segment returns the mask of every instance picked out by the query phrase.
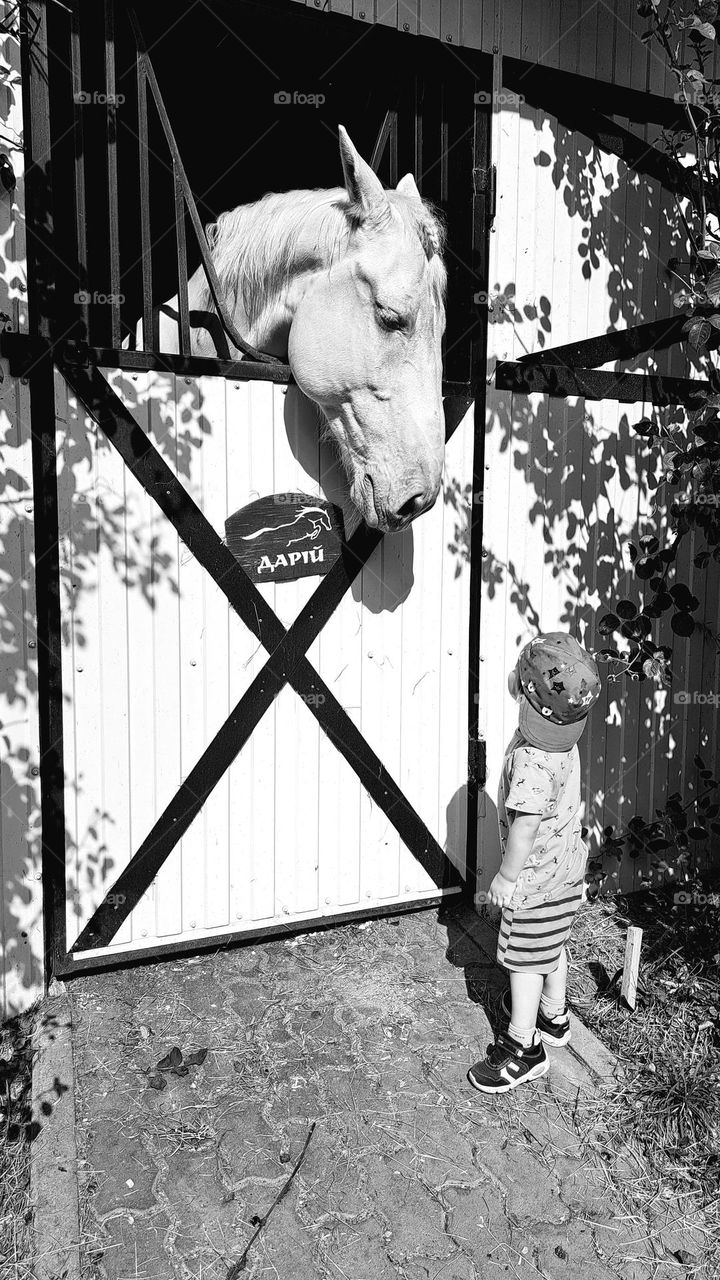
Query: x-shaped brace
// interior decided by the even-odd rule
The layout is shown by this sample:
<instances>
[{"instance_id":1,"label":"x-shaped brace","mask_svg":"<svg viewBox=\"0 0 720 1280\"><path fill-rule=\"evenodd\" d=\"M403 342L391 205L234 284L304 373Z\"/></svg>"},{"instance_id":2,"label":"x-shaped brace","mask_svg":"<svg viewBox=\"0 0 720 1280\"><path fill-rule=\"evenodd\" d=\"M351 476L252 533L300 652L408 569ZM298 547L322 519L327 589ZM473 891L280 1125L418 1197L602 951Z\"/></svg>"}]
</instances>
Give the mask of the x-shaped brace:
<instances>
[{"instance_id":1,"label":"x-shaped brace","mask_svg":"<svg viewBox=\"0 0 720 1280\"><path fill-rule=\"evenodd\" d=\"M384 535L362 524L344 545L340 556L293 623L287 630L113 389L98 370L69 362L62 369L68 383L146 492L156 503L199 562L210 574L236 612L269 653L269 659L248 688L79 935L71 949L75 953L109 945L203 805L282 688L288 683L304 700L322 728L359 777L369 795L397 829L403 841L441 889L460 885L444 851L306 656L307 651Z\"/></svg>"}]
</instances>

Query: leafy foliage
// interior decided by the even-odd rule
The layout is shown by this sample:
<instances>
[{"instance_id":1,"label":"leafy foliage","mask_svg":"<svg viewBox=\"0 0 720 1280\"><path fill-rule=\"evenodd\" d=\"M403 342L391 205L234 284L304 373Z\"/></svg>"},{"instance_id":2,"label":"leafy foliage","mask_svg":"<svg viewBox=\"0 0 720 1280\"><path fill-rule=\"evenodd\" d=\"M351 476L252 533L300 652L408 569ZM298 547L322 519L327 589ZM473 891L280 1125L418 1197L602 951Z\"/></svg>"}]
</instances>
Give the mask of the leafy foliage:
<instances>
[{"instance_id":1,"label":"leafy foliage","mask_svg":"<svg viewBox=\"0 0 720 1280\"><path fill-rule=\"evenodd\" d=\"M600 619L599 628L608 645L597 657L610 666L609 679L651 680L662 686L671 684L672 649L660 639L667 624L674 637L718 640L700 615L700 600L679 574L677 556L692 533L703 540L692 561L697 570L716 572L720 554L720 373L715 358L720 345L720 85L710 74L715 43L720 31L718 0L694 0L690 12L676 0L641 0L636 11L650 23L642 38L660 49L675 77L679 112L675 126L665 128L661 144L683 175L684 196L674 198L689 248L689 260L667 264L679 281L673 304L687 315L682 331L695 365L704 376L691 409L662 422L658 416L639 420L634 429L660 455L662 463L660 494L669 494L666 517L629 549L632 571L643 589L640 605L622 598ZM699 755L695 757L699 785L689 800L674 792L652 819L636 814L622 831L606 827L599 857L590 865L591 879L600 882L604 857L650 857L658 870L690 869L694 851L719 840L720 808L715 792L720 785Z\"/></svg>"}]
</instances>

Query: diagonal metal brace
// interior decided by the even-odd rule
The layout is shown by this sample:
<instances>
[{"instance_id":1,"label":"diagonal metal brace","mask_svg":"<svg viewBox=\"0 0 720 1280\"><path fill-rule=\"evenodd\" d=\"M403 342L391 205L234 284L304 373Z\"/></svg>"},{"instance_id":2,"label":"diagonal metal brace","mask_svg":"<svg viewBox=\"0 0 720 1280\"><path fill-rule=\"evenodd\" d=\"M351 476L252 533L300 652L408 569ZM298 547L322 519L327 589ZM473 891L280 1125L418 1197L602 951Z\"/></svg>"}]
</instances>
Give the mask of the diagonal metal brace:
<instances>
[{"instance_id":1,"label":"diagonal metal brace","mask_svg":"<svg viewBox=\"0 0 720 1280\"><path fill-rule=\"evenodd\" d=\"M209 573L238 614L271 655L249 687L80 934L70 950L74 953L109 945L199 811L282 688L288 683L306 702L307 706L416 858L441 888L458 884L445 853L341 705L304 655L383 536L361 524L345 546L343 552L289 629L285 628L113 389L98 370L72 365L63 371L70 386L145 490L154 500L199 562Z\"/></svg>"}]
</instances>

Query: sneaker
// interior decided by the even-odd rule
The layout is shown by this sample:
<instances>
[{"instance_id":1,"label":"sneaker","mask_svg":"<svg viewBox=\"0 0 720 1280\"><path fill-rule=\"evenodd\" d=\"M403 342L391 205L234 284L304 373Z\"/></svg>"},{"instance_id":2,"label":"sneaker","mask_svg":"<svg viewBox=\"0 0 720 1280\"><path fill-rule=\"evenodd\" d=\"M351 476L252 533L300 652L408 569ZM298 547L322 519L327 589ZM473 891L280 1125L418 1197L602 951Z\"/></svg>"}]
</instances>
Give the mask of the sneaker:
<instances>
[{"instance_id":1,"label":"sneaker","mask_svg":"<svg viewBox=\"0 0 720 1280\"><path fill-rule=\"evenodd\" d=\"M567 1044L571 1038L571 1031L567 1003L561 1020L557 1022L547 1018L539 1008L536 1024L542 1040L546 1044L553 1047L561 1047ZM506 988L503 992L501 1004L504 1013L509 1020L511 1016L511 995L510 990Z\"/></svg>"},{"instance_id":2,"label":"sneaker","mask_svg":"<svg viewBox=\"0 0 720 1280\"><path fill-rule=\"evenodd\" d=\"M468 1079L472 1086L482 1092L493 1094L506 1092L527 1081L535 1080L546 1074L549 1068L549 1061L541 1041L529 1048L525 1048L504 1033L499 1033L496 1044L488 1046L487 1055L484 1061L476 1063L468 1072Z\"/></svg>"}]
</instances>

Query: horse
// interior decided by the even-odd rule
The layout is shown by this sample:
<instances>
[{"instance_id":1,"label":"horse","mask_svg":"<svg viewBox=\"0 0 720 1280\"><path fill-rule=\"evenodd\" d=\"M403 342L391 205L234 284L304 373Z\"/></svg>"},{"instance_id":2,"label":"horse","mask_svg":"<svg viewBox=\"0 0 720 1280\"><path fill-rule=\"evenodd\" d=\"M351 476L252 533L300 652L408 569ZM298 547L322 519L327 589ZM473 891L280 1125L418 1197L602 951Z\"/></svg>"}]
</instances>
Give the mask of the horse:
<instances>
[{"instance_id":1,"label":"horse","mask_svg":"<svg viewBox=\"0 0 720 1280\"><path fill-rule=\"evenodd\" d=\"M405 175L394 190L385 189L340 124L338 139L345 187L268 194L257 201L220 214L206 232L222 293L236 329L254 347L288 361L296 385L320 410L341 457L349 481L351 500L368 526L389 532L401 529L434 504L441 485L445 435L441 390L441 344L445 326L444 228L437 212L421 197L412 174ZM243 357L220 329L202 266L189 278L188 291L193 355ZM178 300L176 295L160 308L160 350L179 352ZM142 347L142 323L137 328L138 346Z\"/></svg>"}]
</instances>

